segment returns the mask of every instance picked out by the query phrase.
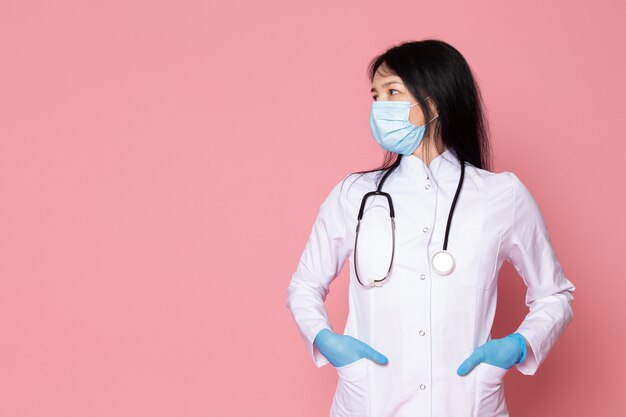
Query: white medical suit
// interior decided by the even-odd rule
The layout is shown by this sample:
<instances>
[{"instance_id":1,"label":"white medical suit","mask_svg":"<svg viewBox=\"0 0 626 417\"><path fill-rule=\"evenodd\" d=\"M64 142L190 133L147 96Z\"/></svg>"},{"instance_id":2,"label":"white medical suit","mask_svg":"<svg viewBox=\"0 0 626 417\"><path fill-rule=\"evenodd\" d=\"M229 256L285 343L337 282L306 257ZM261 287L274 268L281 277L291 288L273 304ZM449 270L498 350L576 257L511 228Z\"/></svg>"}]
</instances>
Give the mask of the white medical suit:
<instances>
[{"instance_id":1,"label":"white medical suit","mask_svg":"<svg viewBox=\"0 0 626 417\"><path fill-rule=\"evenodd\" d=\"M321 206L304 251L287 289L287 304L317 368L329 363L312 342L320 330L331 327L324 304L331 283L348 259L350 268L349 311L344 334L357 338L386 356L390 361L384 366L365 358L337 368L338 380L329 417L508 417L502 380L508 370L482 362L465 376L458 376L457 368L476 348L490 340L496 307L498 270L506 259L512 263L527 287L526 300L529 312L516 330L526 338L531 348L525 361L514 366L523 374L533 375L573 317L572 305L574 286L565 276L554 250L542 215L534 198L517 176L510 172L493 173L467 164L464 181L451 222L447 250L455 257L456 267L448 276L437 275L429 262L433 254L442 249L448 215L460 175L460 162L452 149L447 149L427 165L415 155L401 156L400 166L386 179L383 189L391 195L395 209L396 245L392 272L382 287L365 288L358 283L354 271L354 241L359 207L364 194L376 189L375 173L348 175L336 184ZM368 198L359 234L358 254L360 279L383 278L389 266L392 239L388 205L384 196Z\"/></svg>"}]
</instances>

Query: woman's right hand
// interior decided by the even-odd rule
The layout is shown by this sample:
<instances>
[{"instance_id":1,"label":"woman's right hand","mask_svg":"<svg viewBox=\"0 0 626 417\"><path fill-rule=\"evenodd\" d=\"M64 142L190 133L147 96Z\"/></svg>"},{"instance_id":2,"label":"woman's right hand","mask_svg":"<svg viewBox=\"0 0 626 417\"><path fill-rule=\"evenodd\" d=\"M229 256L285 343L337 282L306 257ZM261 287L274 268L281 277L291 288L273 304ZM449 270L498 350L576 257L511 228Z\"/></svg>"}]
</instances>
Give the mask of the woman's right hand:
<instances>
[{"instance_id":1,"label":"woman's right hand","mask_svg":"<svg viewBox=\"0 0 626 417\"><path fill-rule=\"evenodd\" d=\"M361 358L367 358L372 360L377 363L384 365L388 362L388 358L367 344L349 335L338 334L333 332L330 329L326 328L320 331L314 339L314 343L319 350L335 368L347 365Z\"/></svg>"}]
</instances>

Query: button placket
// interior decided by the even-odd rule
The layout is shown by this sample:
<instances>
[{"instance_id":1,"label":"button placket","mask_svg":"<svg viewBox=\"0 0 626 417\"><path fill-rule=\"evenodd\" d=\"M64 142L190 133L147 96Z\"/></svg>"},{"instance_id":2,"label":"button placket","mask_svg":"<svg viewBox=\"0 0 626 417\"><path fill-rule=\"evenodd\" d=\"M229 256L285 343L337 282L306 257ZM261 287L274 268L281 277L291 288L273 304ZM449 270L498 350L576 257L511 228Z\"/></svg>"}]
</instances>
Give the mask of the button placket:
<instances>
[{"instance_id":1,"label":"button placket","mask_svg":"<svg viewBox=\"0 0 626 417\"><path fill-rule=\"evenodd\" d=\"M433 188L429 180L430 179L430 175L429 173L426 177L426 182L424 186L425 190L429 190L433 189ZM429 229L430 229L429 226L424 226L422 230L424 234L425 233L428 233ZM431 197L432 199L432 194Z\"/></svg>"},{"instance_id":2,"label":"button placket","mask_svg":"<svg viewBox=\"0 0 626 417\"><path fill-rule=\"evenodd\" d=\"M437 194L432 192L436 190L430 179L430 171L428 167L426 167L426 180L423 184L424 188L424 196L429 203L430 203L433 198L436 202ZM422 347L426 352L428 349L428 338L425 338L426 332L422 326L419 326L417 331L421 341ZM434 226L434 218L432 224L423 225L422 230L425 239L429 241L429 234L432 233L432 229ZM426 280L426 273L421 273L419 276L420 281L424 281L424 285L429 284ZM418 387L419 391L425 391L427 387L426 383L421 383ZM421 367L427 366L427 363L421 361ZM434 207L437 203L432 203Z\"/></svg>"}]
</instances>

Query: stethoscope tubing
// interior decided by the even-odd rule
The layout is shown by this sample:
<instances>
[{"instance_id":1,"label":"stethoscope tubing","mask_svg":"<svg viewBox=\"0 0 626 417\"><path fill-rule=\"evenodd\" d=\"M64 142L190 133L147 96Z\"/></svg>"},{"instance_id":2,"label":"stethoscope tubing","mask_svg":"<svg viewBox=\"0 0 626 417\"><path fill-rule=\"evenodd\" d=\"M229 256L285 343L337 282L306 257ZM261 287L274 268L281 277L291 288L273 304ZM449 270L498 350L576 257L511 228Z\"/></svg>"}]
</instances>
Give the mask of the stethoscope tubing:
<instances>
[{"instance_id":1,"label":"stethoscope tubing","mask_svg":"<svg viewBox=\"0 0 626 417\"><path fill-rule=\"evenodd\" d=\"M378 195L383 196L387 199L389 207L390 218L392 233L392 253L389 267L384 277L380 279L369 279L370 286L381 286L383 281L387 279L391 273L395 251L395 212L392 198L390 194L382 191L382 187L387 178L393 170L388 170L383 177L376 190L368 192L363 196L358 214L354 248L354 260L355 274L358 281L361 285L367 287L361 280L358 271L358 239L361 221L364 213L364 209L366 202L369 197ZM447 253L447 245L452 218L455 210L457 201L464 181L465 167L465 161L460 160L461 166L461 172L459 182L452 202L447 221L443 246L443 251Z\"/></svg>"}]
</instances>

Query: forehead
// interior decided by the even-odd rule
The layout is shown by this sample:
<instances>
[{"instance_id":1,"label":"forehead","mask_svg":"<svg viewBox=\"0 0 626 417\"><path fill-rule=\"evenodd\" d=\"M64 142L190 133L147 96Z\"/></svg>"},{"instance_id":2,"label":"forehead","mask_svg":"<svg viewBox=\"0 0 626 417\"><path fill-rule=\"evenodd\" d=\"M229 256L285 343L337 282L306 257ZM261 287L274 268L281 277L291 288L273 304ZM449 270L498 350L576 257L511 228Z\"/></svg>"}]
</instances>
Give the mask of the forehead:
<instances>
[{"instance_id":1,"label":"forehead","mask_svg":"<svg viewBox=\"0 0 626 417\"><path fill-rule=\"evenodd\" d=\"M376 88L377 87L383 88L388 85L393 83L397 83L402 84L401 78L395 74L394 74L379 67L375 73L372 82L372 87Z\"/></svg>"},{"instance_id":2,"label":"forehead","mask_svg":"<svg viewBox=\"0 0 626 417\"><path fill-rule=\"evenodd\" d=\"M377 76L375 75L374 80L373 78L371 92L375 92L379 89L383 89L389 86L394 86L399 87L397 86L403 85L402 80L397 75Z\"/></svg>"}]
</instances>

